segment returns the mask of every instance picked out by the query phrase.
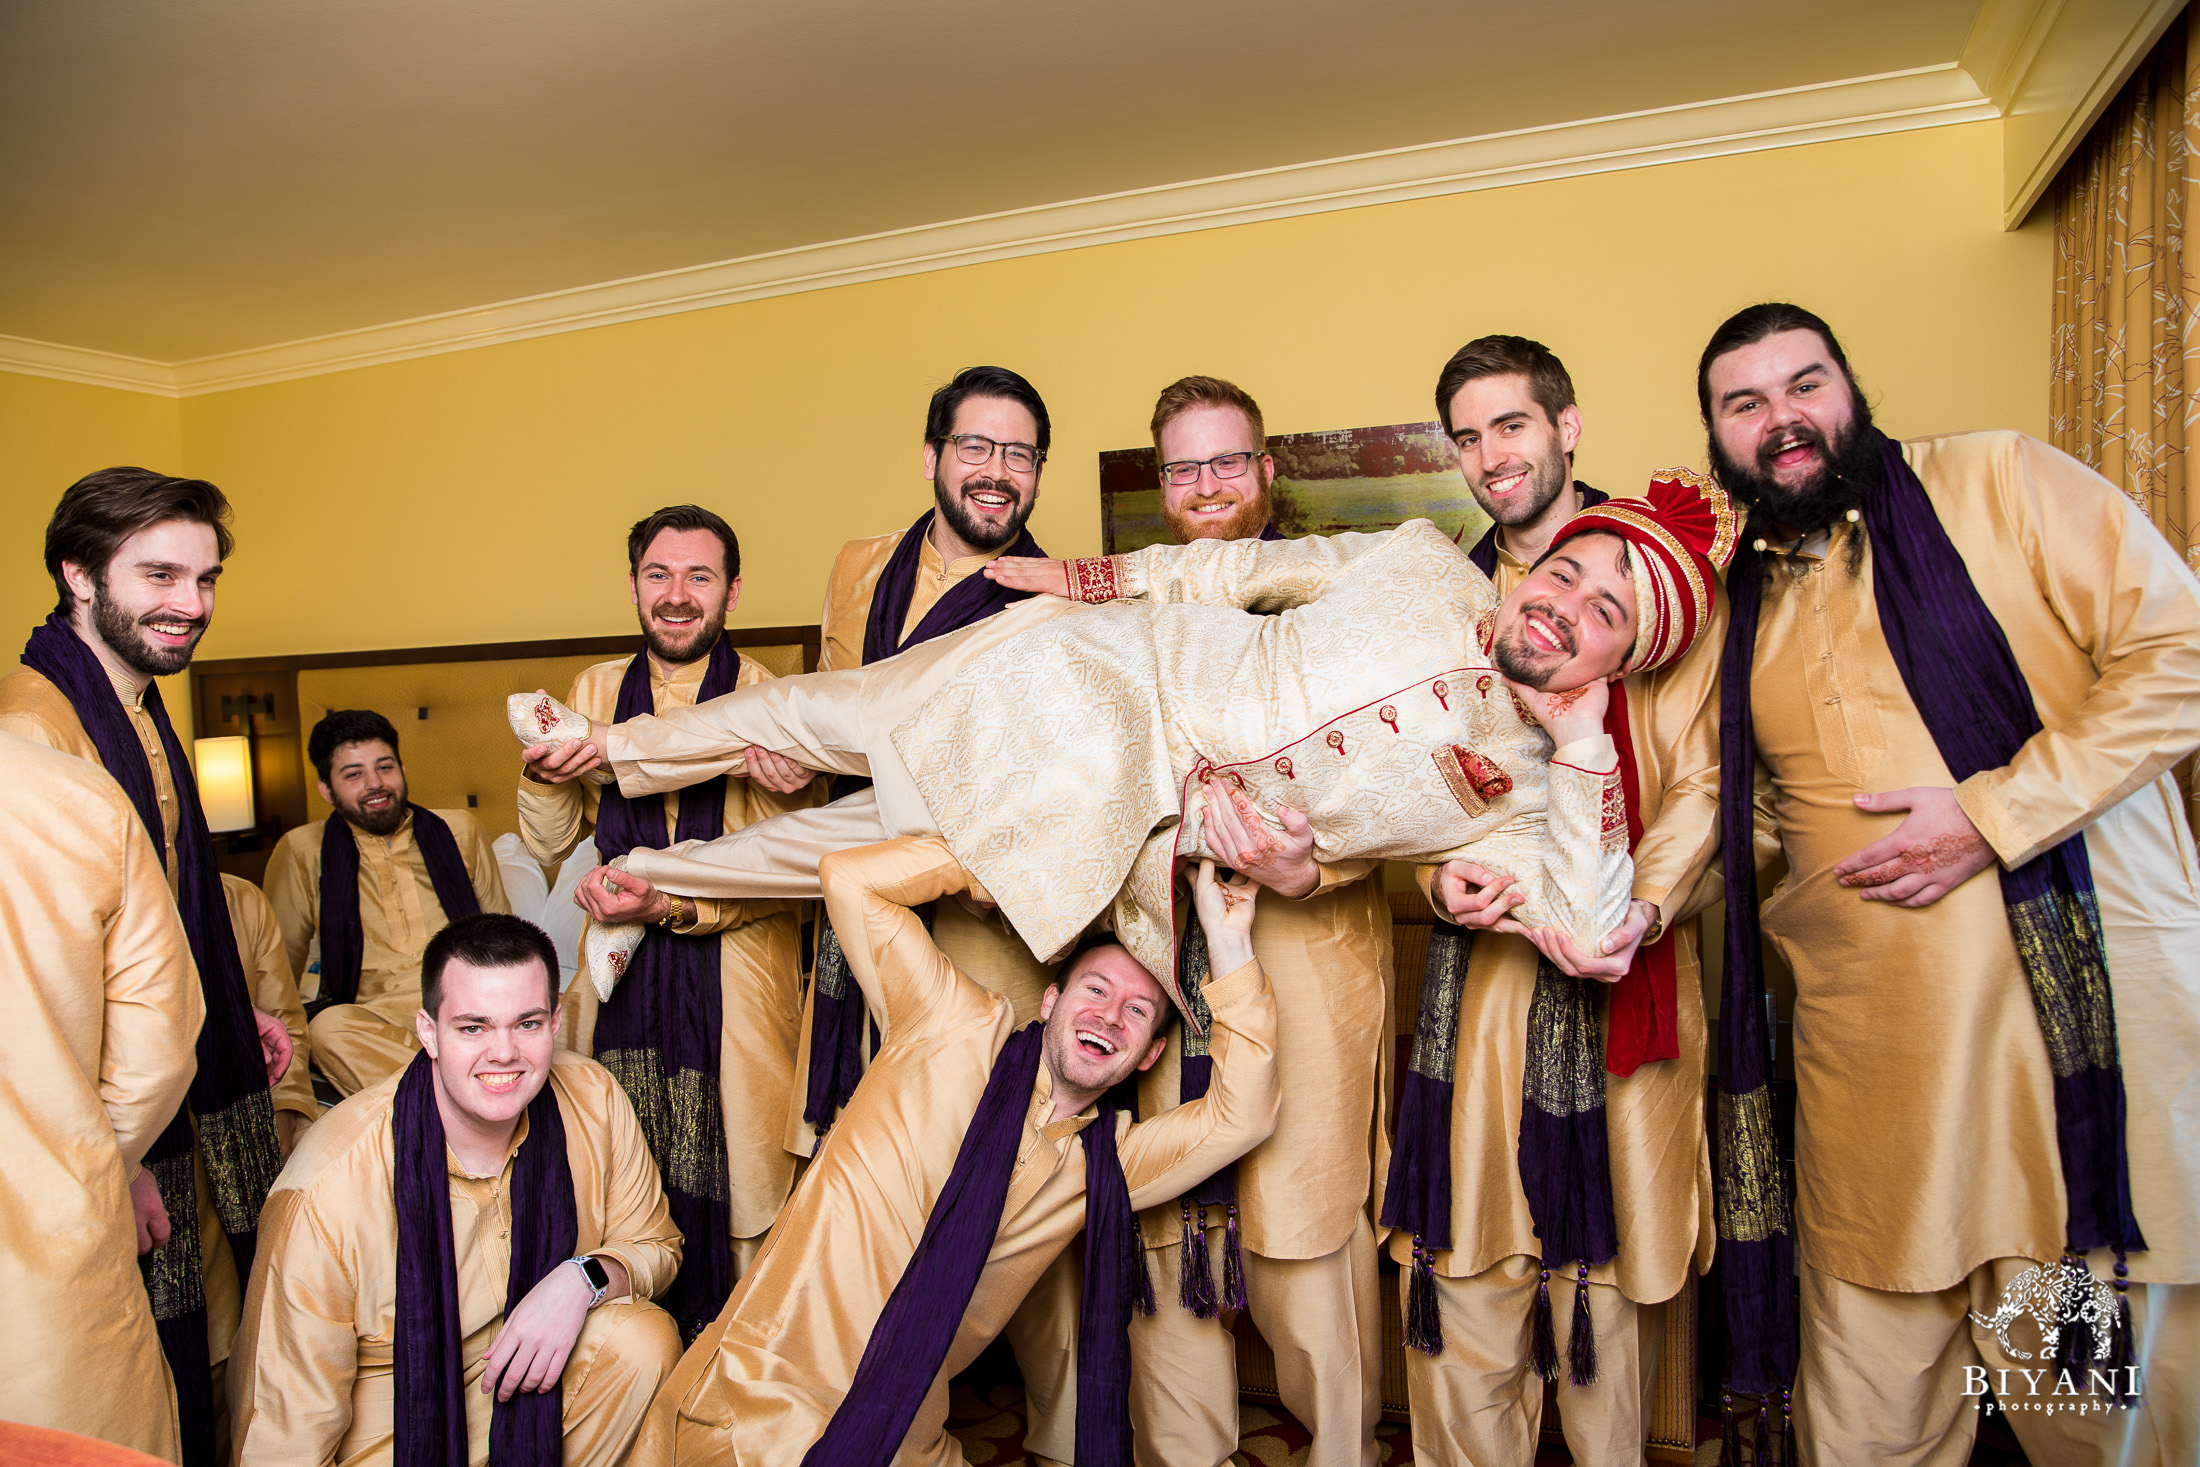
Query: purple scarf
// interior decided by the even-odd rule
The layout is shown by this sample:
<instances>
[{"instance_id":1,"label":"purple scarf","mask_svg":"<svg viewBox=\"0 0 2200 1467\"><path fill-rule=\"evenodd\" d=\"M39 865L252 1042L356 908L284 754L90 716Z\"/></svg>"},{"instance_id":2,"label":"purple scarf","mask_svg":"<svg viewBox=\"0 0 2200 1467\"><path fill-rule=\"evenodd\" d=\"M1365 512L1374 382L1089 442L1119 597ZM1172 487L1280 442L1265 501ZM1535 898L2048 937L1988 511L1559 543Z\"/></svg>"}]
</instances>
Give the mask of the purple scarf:
<instances>
[{"instance_id":1,"label":"purple scarf","mask_svg":"<svg viewBox=\"0 0 2200 1467\"><path fill-rule=\"evenodd\" d=\"M1598 1375L1587 1285L1588 1268L1617 1256L1618 1242L1610 1179L1599 986L1569 977L1539 956L1527 1027L1517 1167L1542 1252L1531 1332L1533 1360L1541 1377L1556 1380L1561 1368L1548 1287L1553 1263L1573 1262L1577 1283L1566 1370L1575 1385L1590 1385ZM1382 1222L1415 1235L1403 1334L1407 1346L1439 1356L1445 1345L1434 1285L1434 1255L1451 1248L1451 1137L1459 1007L1476 934L1439 918L1432 932L1409 1066L1402 1080ZM1476 567L1493 580L1499 567L1495 524L1467 552ZM1605 502L1609 496L1579 481L1573 485L1583 508Z\"/></svg>"},{"instance_id":2,"label":"purple scarf","mask_svg":"<svg viewBox=\"0 0 2200 1467\"><path fill-rule=\"evenodd\" d=\"M670 1213L687 1241L679 1272L662 1300L689 1342L720 1313L734 1282L730 1236L730 1182L720 1086L722 1005L720 937L651 930L644 937L620 986L600 1010L595 1036L596 1058L613 1074L630 1099L663 1179ZM595 824L599 856L607 862L634 849L661 849L668 844L662 798L627 799L613 786L604 788ZM724 834L725 775L682 791L672 840L708 840ZM616 722L657 712L646 650L631 659L619 688ZM712 647L696 701L704 702L734 690L742 664L728 639L721 636Z\"/></svg>"},{"instance_id":3,"label":"purple scarf","mask_svg":"<svg viewBox=\"0 0 2200 1467\"><path fill-rule=\"evenodd\" d=\"M217 1217L230 1243L240 1280L249 1278L260 1208L281 1165L269 1086L246 982L194 776L165 711L157 684L148 684L142 704L157 729L177 796L178 909L203 990L207 1017L196 1041L197 1069L185 1101L145 1156L172 1224L171 1239L142 1262L159 1337L175 1378L186 1467L214 1467L213 1414L194 1155L203 1157ZM70 702L109 775L120 784L142 819L155 851L165 856L164 829L150 763L104 667L58 611L32 632L21 661L50 679Z\"/></svg>"},{"instance_id":4,"label":"purple scarf","mask_svg":"<svg viewBox=\"0 0 2200 1467\"><path fill-rule=\"evenodd\" d=\"M394 1186L398 1225L394 1394L394 1460L398 1467L464 1467L469 1459L461 1328L445 1131L435 1095L432 1062L424 1051L414 1057L398 1084L392 1110ZM505 1305L507 1315L539 1282L573 1255L578 1236L577 1213L561 1107L548 1080L526 1110L528 1133L512 1162L510 1267ZM562 1386L541 1392L520 1392L493 1407L489 1459L498 1467L556 1467L562 1458Z\"/></svg>"},{"instance_id":5,"label":"purple scarf","mask_svg":"<svg viewBox=\"0 0 2200 1467\"><path fill-rule=\"evenodd\" d=\"M355 1002L363 963L363 939L358 882L359 861L356 834L342 812L332 811L324 826L319 904L319 929L322 951L319 992L309 1007L314 1014L333 1005ZM433 812L408 802L414 836L446 922L478 913L480 904L460 851L447 823Z\"/></svg>"},{"instance_id":6,"label":"purple scarf","mask_svg":"<svg viewBox=\"0 0 2200 1467\"><path fill-rule=\"evenodd\" d=\"M900 633L913 599L922 549L937 511L927 509L902 536L875 583L865 626L862 663L866 666L985 619L1033 593L1009 589L981 575L970 575L943 594L905 638ZM836 935L821 912L813 980L812 1024L804 1119L820 1131L827 1129L853 1092L863 1070L861 1042L867 1012ZM868 777L844 775L835 777L831 792L837 800L871 785ZM1043 558L1045 553L1026 529L1003 554Z\"/></svg>"},{"instance_id":7,"label":"purple scarf","mask_svg":"<svg viewBox=\"0 0 2200 1467\"><path fill-rule=\"evenodd\" d=\"M1044 1027L1034 1022L1013 1033L997 1057L950 1174L935 1200L917 1247L874 1326L852 1382L825 1430L802 1459L804 1467L885 1467L893 1459L952 1346L997 1234L1042 1051ZM1152 1309L1138 1285L1146 1279L1126 1182L1115 1150L1115 1109L1103 1104L1095 1121L1083 1130L1087 1180L1086 1254L1079 1333L1077 1467L1125 1467L1129 1459L1127 1326L1132 1308Z\"/></svg>"}]
</instances>

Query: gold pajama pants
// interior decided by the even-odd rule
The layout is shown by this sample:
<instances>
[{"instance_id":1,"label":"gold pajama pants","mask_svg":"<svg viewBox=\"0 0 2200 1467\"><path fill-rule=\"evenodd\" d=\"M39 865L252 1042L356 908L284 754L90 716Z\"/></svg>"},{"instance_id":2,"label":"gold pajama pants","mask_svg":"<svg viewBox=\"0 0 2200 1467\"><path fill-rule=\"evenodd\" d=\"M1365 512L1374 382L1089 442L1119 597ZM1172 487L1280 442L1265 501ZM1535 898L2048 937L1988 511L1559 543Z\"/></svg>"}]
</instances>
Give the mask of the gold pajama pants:
<instances>
[{"instance_id":1,"label":"gold pajama pants","mask_svg":"<svg viewBox=\"0 0 2200 1467\"><path fill-rule=\"evenodd\" d=\"M404 1069L421 1048L412 1022L397 1023L365 1004L335 1004L314 1015L307 1024L313 1063L342 1095L348 1097Z\"/></svg>"},{"instance_id":2,"label":"gold pajama pants","mask_svg":"<svg viewBox=\"0 0 2200 1467\"><path fill-rule=\"evenodd\" d=\"M2200 1285L2133 1285L2129 1290L2141 1387L2138 1404L2126 1410L2101 1410L2101 1398L2058 1391L2053 1365L2008 1357L1994 1332L1969 1317L1994 1315L2008 1282L2035 1264L2022 1258L1994 1260L1951 1288L1927 1294L1866 1289L1802 1264L1802 1342L1796 1399L1799 1457L1804 1464L1833 1467L1866 1462L1894 1467L1958 1467L1970 1459L1978 1427L1979 1385L1992 1385L2005 1418L2035 1467L2189 1467L2200 1460L2200 1418L2196 1418L2196 1386L2200 1386ZM2011 1328L2012 1344L2037 1352L2039 1340L2028 1323ZM2110 1273L2097 1257L2092 1271L2105 1280Z\"/></svg>"},{"instance_id":3,"label":"gold pajama pants","mask_svg":"<svg viewBox=\"0 0 2200 1467\"><path fill-rule=\"evenodd\" d=\"M1541 1264L1535 1258L1512 1256L1469 1278L1435 1278L1444 1342L1441 1356L1406 1350L1407 1380L1415 1461L1450 1467L1524 1467L1536 1458L1546 1387L1532 1365L1532 1320ZM1573 1461L1586 1467L1635 1467L1644 1460L1649 1401L1658 1366L1657 1338L1644 1342L1637 1306L1612 1286L1593 1282L1588 1286L1599 1370L1595 1382L1577 1387L1562 1373L1557 1385L1560 1425ZM1572 1276L1554 1268L1550 1288L1555 1338L1562 1363L1568 1350L1577 1287ZM1401 1291L1410 1287L1410 1271L1400 1272Z\"/></svg>"},{"instance_id":4,"label":"gold pajama pants","mask_svg":"<svg viewBox=\"0 0 2200 1467\"><path fill-rule=\"evenodd\" d=\"M1025 1451L1036 1467L1065 1467L1075 1461L1077 1351L1083 1257L1081 1242L1064 1249L1037 1282L1003 1330L1024 1379L1027 1417Z\"/></svg>"},{"instance_id":5,"label":"gold pajama pants","mask_svg":"<svg viewBox=\"0 0 2200 1467\"><path fill-rule=\"evenodd\" d=\"M1373 1233L1363 1212L1345 1246L1317 1259L1275 1259L1244 1252L1247 1309L1275 1356L1282 1403L1312 1435L1307 1467L1373 1467L1377 1460L1374 1431L1380 1415L1379 1289ZM1132 1367L1130 1406L1137 1467L1221 1467L1239 1447L1240 1421L1234 1335L1229 1328L1235 1312L1201 1321L1178 1303L1182 1247L1173 1244L1146 1252L1159 1307L1153 1317L1133 1316L1130 1328ZM1210 1228L1210 1248L1219 1274L1223 1232Z\"/></svg>"}]
</instances>

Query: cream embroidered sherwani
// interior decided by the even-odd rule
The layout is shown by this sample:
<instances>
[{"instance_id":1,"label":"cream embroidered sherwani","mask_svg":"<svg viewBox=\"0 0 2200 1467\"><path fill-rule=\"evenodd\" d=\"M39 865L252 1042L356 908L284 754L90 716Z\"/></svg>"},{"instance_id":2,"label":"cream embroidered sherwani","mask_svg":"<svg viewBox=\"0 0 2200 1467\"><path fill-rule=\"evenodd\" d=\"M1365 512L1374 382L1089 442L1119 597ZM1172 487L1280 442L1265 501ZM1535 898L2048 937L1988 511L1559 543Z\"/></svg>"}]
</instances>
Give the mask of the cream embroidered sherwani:
<instances>
[{"instance_id":1,"label":"cream embroidered sherwani","mask_svg":"<svg viewBox=\"0 0 2200 1467\"><path fill-rule=\"evenodd\" d=\"M230 1393L241 1467L294 1467L314 1463L353 1467L392 1462L398 1213L394 1196L393 1105L400 1074L380 1082L333 1109L306 1135L268 1198ZM672 1280L682 1247L632 1108L608 1072L583 1057L559 1052L549 1079L561 1106L577 1209L577 1253L616 1258L628 1271L632 1294L591 1310L563 1373L564 1460L568 1467L615 1467L625 1463L644 1410L680 1352L677 1328L649 1299ZM509 1285L512 1157L528 1133L524 1115L498 1174L473 1176L447 1151L470 1464L485 1465L494 1398L480 1392L484 1356L503 1323Z\"/></svg>"},{"instance_id":2,"label":"cream embroidered sherwani","mask_svg":"<svg viewBox=\"0 0 2200 1467\"><path fill-rule=\"evenodd\" d=\"M308 1025L277 915L261 889L242 878L225 873L221 876L224 897L254 1007L281 1020L293 1044L293 1058L283 1077L270 1089L277 1116L292 1115L291 1126L304 1126L319 1116L321 1109L311 1086Z\"/></svg>"},{"instance_id":3,"label":"cream embroidered sherwani","mask_svg":"<svg viewBox=\"0 0 2200 1467\"><path fill-rule=\"evenodd\" d=\"M1864 901L1831 875L1837 862L1894 830L1900 817L1860 813L1854 794L1953 783L1894 666L1876 612L1869 545L1859 574L1849 574L1850 526L1768 579L1752 674L1755 733L1789 875L1763 905L1764 930L1796 974L1797 1220L1805 1289L1798 1425L1820 1461L1963 1462L1977 1419L1960 1386L1964 1364L2006 1365L1991 1335L1966 1324L1963 1308L1992 1308L1991 1274L2014 1260L2056 1261L2065 1236L2051 1069L1992 868L1922 910ZM2008 766L1964 780L1956 797L2003 863L2018 863L2083 830L2107 940L2128 1109L2126 1132L2134 1209L2150 1248L2129 1258L2144 1388L2137 1411L2074 1418L2012 1409L2007 1417L2038 1461L2200 1460L2195 1414L2200 1326L2200 996L2200 872L2169 768L2200 741L2200 587L2147 519L2105 481L2046 445L2011 432L1915 440L1903 449L2026 676L2044 726Z\"/></svg>"},{"instance_id":4,"label":"cream embroidered sherwani","mask_svg":"<svg viewBox=\"0 0 2200 1467\"><path fill-rule=\"evenodd\" d=\"M202 1155L195 1155L194 1166L200 1225L203 1285L206 1293L210 1360L215 1393L217 1442L227 1426L221 1419L221 1373L237 1329L243 1288L227 1238L216 1213ZM0 732L10 732L98 765L99 754L70 701L55 684L34 669L20 666L0 681ZM163 865L172 901L180 878L174 847L180 820L176 785L154 721L143 705L143 693L110 671L112 686L146 755L162 819ZM198 1005L203 1009L203 992L196 989ZM195 1025L192 1062L195 1074Z\"/></svg>"},{"instance_id":5,"label":"cream embroidered sherwani","mask_svg":"<svg viewBox=\"0 0 2200 1467\"><path fill-rule=\"evenodd\" d=\"M650 1430L671 1435L676 1461L761 1467L798 1463L838 1408L885 1302L907 1266L1000 1052L1016 1025L1009 1003L955 971L909 909L961 889L968 879L937 840L914 840L833 856L826 873L828 908L868 1000L888 1016L884 1042L850 1104L825 1139L787 1211L716 1324L699 1338L661 1394ZM1028 1106L1000 1226L939 1377L894 1460L903 1467L960 1463L961 1449L944 1431L947 1381L999 1333L1026 1292L1083 1225L1086 1163L1078 1134L1096 1112L1052 1122L1052 1074L1042 1065ZM1134 1208L1171 1196L1268 1135L1276 1109L1274 1008L1257 961L1221 977L1206 990L1214 1018L1215 1081L1205 1100L1140 1125L1118 1115L1119 1156Z\"/></svg>"},{"instance_id":6,"label":"cream embroidered sherwani","mask_svg":"<svg viewBox=\"0 0 2200 1467\"><path fill-rule=\"evenodd\" d=\"M718 1087L728 1151L730 1233L737 1240L736 1265L744 1265L782 1206L793 1183L795 1160L781 1141L793 1081L801 982L798 918L793 904L712 902L698 900L694 921L678 931L695 934L718 933L722 1010ZM521 834L534 858L546 867L559 865L594 827L600 788L583 780L551 786L522 778L517 798ZM808 793L782 798L743 778L730 778L725 785L722 828L732 831L775 812L810 804ZM630 658L599 662L577 676L567 702L591 718L611 720ZM566 990L560 1043L582 1054L593 1054L598 1001L592 983L576 982ZM668 669L652 657L650 667L657 708L691 706L707 668L706 658ZM742 660L736 685L747 686L773 676L753 660ZM677 817L677 795L663 799L668 835Z\"/></svg>"},{"instance_id":7,"label":"cream embroidered sherwani","mask_svg":"<svg viewBox=\"0 0 2200 1467\"><path fill-rule=\"evenodd\" d=\"M382 838L352 827L357 851L362 960L355 1000L321 1009L309 1023L314 1060L339 1092L350 1095L402 1070L419 1048L413 1021L420 1004L420 965L427 943L449 920L436 896L409 814L391 835ZM293 971L302 974L319 925L321 859L326 820L343 818L335 813L286 832L270 859L263 885L280 922ZM433 811L449 826L482 911L504 913L510 909L490 838L473 814L454 809Z\"/></svg>"},{"instance_id":8,"label":"cream embroidered sherwani","mask_svg":"<svg viewBox=\"0 0 2200 1467\"><path fill-rule=\"evenodd\" d=\"M8 1279L7 1327L0 1329L0 1417L87 1434L175 1461L180 1453L175 1397L137 1262L129 1182L145 1153L181 1105L195 1072L195 1043L205 1010L196 968L154 850L129 799L98 767L0 732L0 861L7 865L11 895L0 925L0 1006L8 1015L0 1105L0 1270Z\"/></svg>"},{"instance_id":9,"label":"cream embroidered sherwani","mask_svg":"<svg viewBox=\"0 0 2200 1467\"><path fill-rule=\"evenodd\" d=\"M1597 1382L1578 1388L1563 1373L1557 1385L1560 1421L1575 1461L1587 1464L1639 1464L1648 1430L1648 1397L1659 1366L1655 1335L1644 1339L1636 1306L1666 1301L1710 1261L1715 1239L1704 1111L1706 1043L1697 912L1719 892L1705 877L1718 840L1718 673L1727 619L1721 600L1689 653L1668 666L1626 679L1625 690L1644 834L1634 851L1634 897L1656 905L1661 929L1673 933L1679 1056L1604 1077L1610 1175L1619 1254L1589 1272L1600 1371ZM1535 1456L1545 1385L1532 1369L1529 1330L1541 1255L1519 1173L1518 1147L1527 1029L1540 954L1524 937L1476 935L1458 1016L1459 1055L1451 1118L1452 1248L1432 1254L1446 1338L1442 1355L1405 1352L1416 1457L1434 1461L1526 1461ZM1562 1349L1570 1327L1573 1277L1553 1271L1552 1304ZM1401 1265L1400 1290L1410 1282L1412 1238L1393 1232L1388 1250ZM1528 569L1500 549L1497 584L1509 594ZM1388 1178L1387 1142L1376 1188ZM1426 891L1434 867L1418 872Z\"/></svg>"},{"instance_id":10,"label":"cream embroidered sherwani","mask_svg":"<svg viewBox=\"0 0 2200 1467\"><path fill-rule=\"evenodd\" d=\"M726 769L755 743L814 767L873 776L882 826L895 834L941 833L1038 955L1064 952L1095 915L1111 910L1124 944L1160 978L1173 974L1172 857L1205 855L1190 777L1229 778L1265 807L1293 803L1309 815L1319 860L1465 855L1519 877L1529 915L1593 943L1623 915L1630 879L1610 743L1603 734L1555 753L1488 662L1481 624L1494 618L1498 599L1488 580L1430 523L1420 520L1384 534L1157 546L1099 564L1121 600L1088 608L1043 596L862 671L783 679L694 708L613 727L606 752L628 794L671 789ZM799 895L815 877L770 860L780 833L767 822L709 847L659 854L638 871L672 890L715 895ZM1510 787L1477 788L1460 755Z\"/></svg>"}]
</instances>

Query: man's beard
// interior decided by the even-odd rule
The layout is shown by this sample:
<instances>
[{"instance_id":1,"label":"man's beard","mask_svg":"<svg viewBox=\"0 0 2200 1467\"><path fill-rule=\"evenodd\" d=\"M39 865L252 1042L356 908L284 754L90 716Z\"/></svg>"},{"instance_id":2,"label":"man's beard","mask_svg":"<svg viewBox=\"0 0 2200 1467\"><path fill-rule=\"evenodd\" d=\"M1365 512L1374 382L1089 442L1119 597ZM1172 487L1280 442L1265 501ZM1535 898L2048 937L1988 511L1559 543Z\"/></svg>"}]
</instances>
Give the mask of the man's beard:
<instances>
[{"instance_id":1,"label":"man's beard","mask_svg":"<svg viewBox=\"0 0 2200 1467\"><path fill-rule=\"evenodd\" d=\"M1793 436L1818 447L1823 456L1811 477L1792 489L1778 483L1768 462L1772 442L1790 435L1786 432L1765 441L1753 463L1746 467L1724 452L1715 432L1710 437L1710 456L1716 477L1735 499L1750 509L1753 528L1772 528L1791 536L1807 536L1844 520L1882 482L1881 437L1874 429L1868 408L1858 396L1851 422L1829 443L1808 424L1792 429Z\"/></svg>"},{"instance_id":2,"label":"man's beard","mask_svg":"<svg viewBox=\"0 0 2200 1467\"><path fill-rule=\"evenodd\" d=\"M406 786L402 782L393 790L386 791L392 796L390 803L378 810L368 810L360 802L338 799L335 807L346 821L368 834L378 837L386 837L392 834L403 824L408 812Z\"/></svg>"},{"instance_id":3,"label":"man's beard","mask_svg":"<svg viewBox=\"0 0 2200 1467\"><path fill-rule=\"evenodd\" d=\"M1571 634L1565 633L1569 644L1561 651L1545 654L1532 649L1526 642L1526 616L1532 610L1556 627L1559 623L1549 605L1538 603L1521 607L1510 625L1495 635L1492 648L1493 662L1509 681L1540 692L1563 663L1574 655L1575 645Z\"/></svg>"},{"instance_id":4,"label":"man's beard","mask_svg":"<svg viewBox=\"0 0 2200 1467\"><path fill-rule=\"evenodd\" d=\"M938 512L954 535L965 544L983 552L992 552L1011 545L1022 533L1036 502L1035 493L1028 501L1022 498L1013 484L1003 479L983 477L966 480L958 491L951 491L946 487L943 474L935 473L935 501ZM1008 519L996 530L993 525L974 516L962 497L972 490L994 489L1010 496L1012 504Z\"/></svg>"},{"instance_id":5,"label":"man's beard","mask_svg":"<svg viewBox=\"0 0 2200 1467\"><path fill-rule=\"evenodd\" d=\"M1214 502L1222 496L1208 496L1186 503L1180 510L1170 510L1164 494L1162 518L1178 544L1199 539L1235 540L1256 537L1271 520L1271 506L1267 483L1260 483L1255 493L1240 500L1234 509L1220 515L1200 516L1191 512L1200 506ZM1257 476L1258 468L1248 471Z\"/></svg>"},{"instance_id":6,"label":"man's beard","mask_svg":"<svg viewBox=\"0 0 2200 1467\"><path fill-rule=\"evenodd\" d=\"M209 621L205 616L186 623L193 629L190 642L177 649L151 643L140 629L146 622L183 620L159 612L135 619L108 597L104 575L95 584L92 612L93 627L100 638L131 670L148 677L166 676L186 670Z\"/></svg>"},{"instance_id":7,"label":"man's beard","mask_svg":"<svg viewBox=\"0 0 2200 1467\"><path fill-rule=\"evenodd\" d=\"M660 661L672 665L686 665L708 654L723 631L726 613L722 606L714 616L703 615L701 606L679 603L660 603L649 612L640 615L641 628L649 652ZM675 633L659 625L654 618L667 612L679 613L690 611L699 617L684 633Z\"/></svg>"},{"instance_id":8,"label":"man's beard","mask_svg":"<svg viewBox=\"0 0 2200 1467\"><path fill-rule=\"evenodd\" d=\"M1532 523L1546 511L1570 482L1564 451L1554 445L1551 455L1528 465L1527 495L1512 502L1492 507L1483 497L1483 490L1472 485L1477 501L1497 526L1510 527Z\"/></svg>"}]
</instances>

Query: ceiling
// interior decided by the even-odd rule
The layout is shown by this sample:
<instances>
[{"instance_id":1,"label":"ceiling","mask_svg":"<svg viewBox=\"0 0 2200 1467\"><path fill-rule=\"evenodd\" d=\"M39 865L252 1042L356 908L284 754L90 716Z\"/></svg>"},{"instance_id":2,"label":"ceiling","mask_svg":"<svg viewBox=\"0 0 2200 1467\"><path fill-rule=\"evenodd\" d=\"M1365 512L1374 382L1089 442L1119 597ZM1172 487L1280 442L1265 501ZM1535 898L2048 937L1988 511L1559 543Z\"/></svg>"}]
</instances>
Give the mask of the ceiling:
<instances>
[{"instance_id":1,"label":"ceiling","mask_svg":"<svg viewBox=\"0 0 2200 1467\"><path fill-rule=\"evenodd\" d=\"M951 4L890 0L349 0L0 0L0 334L173 362L795 246L1132 188L1957 61L1979 0L1849 0L1832 7L1748 0L1135 0L958 0Z\"/></svg>"}]
</instances>

